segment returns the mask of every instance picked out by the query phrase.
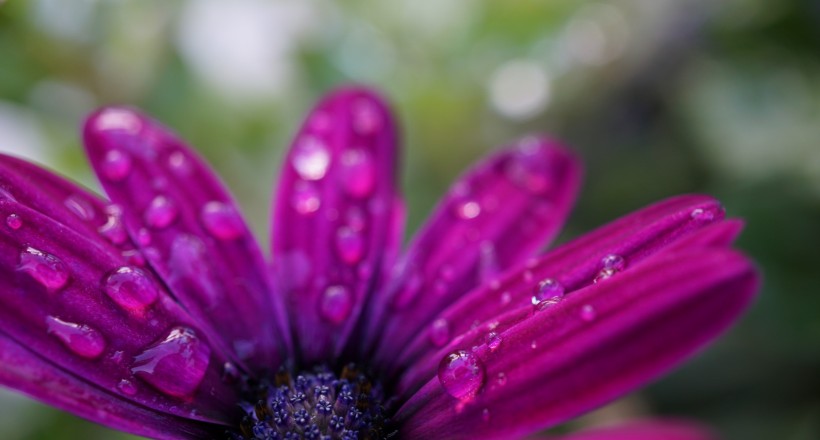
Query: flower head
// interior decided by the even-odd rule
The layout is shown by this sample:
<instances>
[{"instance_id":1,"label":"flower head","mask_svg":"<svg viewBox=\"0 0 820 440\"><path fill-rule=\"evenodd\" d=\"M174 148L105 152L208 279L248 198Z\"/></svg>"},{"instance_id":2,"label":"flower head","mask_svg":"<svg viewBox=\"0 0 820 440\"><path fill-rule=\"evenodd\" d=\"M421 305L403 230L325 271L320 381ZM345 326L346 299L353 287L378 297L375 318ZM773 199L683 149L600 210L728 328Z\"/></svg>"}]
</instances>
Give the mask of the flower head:
<instances>
[{"instance_id":1,"label":"flower head","mask_svg":"<svg viewBox=\"0 0 820 440\"><path fill-rule=\"evenodd\" d=\"M87 419L132 433L159 438L382 438L510 438L557 424L607 402L663 374L726 329L747 306L757 289L757 274L748 259L730 248L743 223L726 219L719 203L708 196L679 196L645 208L546 253L537 254L564 222L580 184L580 165L573 155L549 139L527 138L497 152L458 180L404 252L400 253L404 211L395 173L398 152L395 126L386 103L370 91L346 87L327 96L307 118L285 160L276 199L269 264L248 229L235 202L205 163L168 130L132 108L104 108L88 118L83 135L88 155L110 201L32 164L7 156L0 157L0 350L0 383Z\"/></svg>"}]
</instances>

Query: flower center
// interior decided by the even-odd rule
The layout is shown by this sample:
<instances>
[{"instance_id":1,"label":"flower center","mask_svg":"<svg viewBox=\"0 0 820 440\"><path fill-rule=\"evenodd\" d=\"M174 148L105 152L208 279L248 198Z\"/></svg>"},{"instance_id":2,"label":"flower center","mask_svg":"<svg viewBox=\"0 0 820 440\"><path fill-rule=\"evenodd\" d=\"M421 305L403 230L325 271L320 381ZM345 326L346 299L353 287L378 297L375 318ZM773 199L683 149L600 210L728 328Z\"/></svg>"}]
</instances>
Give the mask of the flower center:
<instances>
[{"instance_id":1,"label":"flower center","mask_svg":"<svg viewBox=\"0 0 820 440\"><path fill-rule=\"evenodd\" d=\"M337 373L325 366L319 366L308 372L303 371L294 376L287 371L281 371L271 380L248 388L247 399L239 404L245 413L237 432L228 434L231 439L292 439L325 440L382 439L388 437L384 392L379 384L373 382L353 364L348 364Z\"/></svg>"}]
</instances>

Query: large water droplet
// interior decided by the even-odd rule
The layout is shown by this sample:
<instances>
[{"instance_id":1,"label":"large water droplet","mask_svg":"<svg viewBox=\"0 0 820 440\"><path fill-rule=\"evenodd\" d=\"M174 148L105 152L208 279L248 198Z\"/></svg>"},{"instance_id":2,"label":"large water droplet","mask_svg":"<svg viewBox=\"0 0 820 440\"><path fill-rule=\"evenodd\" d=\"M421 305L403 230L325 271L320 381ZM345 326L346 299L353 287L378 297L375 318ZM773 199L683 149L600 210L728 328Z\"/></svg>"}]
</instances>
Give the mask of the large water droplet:
<instances>
[{"instance_id":1,"label":"large water droplet","mask_svg":"<svg viewBox=\"0 0 820 440\"><path fill-rule=\"evenodd\" d=\"M132 169L132 160L129 154L119 150L114 149L106 152L100 166L102 176L108 180L118 182L123 180L128 177Z\"/></svg>"},{"instance_id":2,"label":"large water droplet","mask_svg":"<svg viewBox=\"0 0 820 440\"><path fill-rule=\"evenodd\" d=\"M95 216L95 212L93 207L89 201L78 195L74 194L64 200L65 207L82 220L87 221L93 220Z\"/></svg>"},{"instance_id":3,"label":"large water droplet","mask_svg":"<svg viewBox=\"0 0 820 440\"><path fill-rule=\"evenodd\" d=\"M361 261L364 254L365 248L364 236L360 233L348 227L342 227L337 230L335 243L338 256L347 264L355 264Z\"/></svg>"},{"instance_id":4,"label":"large water droplet","mask_svg":"<svg viewBox=\"0 0 820 440\"><path fill-rule=\"evenodd\" d=\"M621 256L616 254L609 254L602 258L601 262L602 268L607 269L611 269L617 272L622 270L626 267L626 263L625 259Z\"/></svg>"},{"instance_id":5,"label":"large water droplet","mask_svg":"<svg viewBox=\"0 0 820 440\"><path fill-rule=\"evenodd\" d=\"M377 176L374 161L370 153L363 149L352 149L344 152L341 157L341 167L339 171L339 178L345 191L353 197L362 198L369 196L375 188Z\"/></svg>"},{"instance_id":6,"label":"large water droplet","mask_svg":"<svg viewBox=\"0 0 820 440\"><path fill-rule=\"evenodd\" d=\"M531 299L532 304L536 306L540 310L551 306L559 302L564 297L565 290L562 284L555 280L550 278L547 278L539 282Z\"/></svg>"},{"instance_id":7,"label":"large water droplet","mask_svg":"<svg viewBox=\"0 0 820 440\"><path fill-rule=\"evenodd\" d=\"M68 269L62 261L55 256L31 247L27 247L21 252L18 270L27 274L44 287L50 292L55 292L63 288L68 282L70 277Z\"/></svg>"},{"instance_id":8,"label":"large water droplet","mask_svg":"<svg viewBox=\"0 0 820 440\"><path fill-rule=\"evenodd\" d=\"M200 341L193 330L185 327L176 327L170 331L167 337L146 349L140 354L134 358L134 363L131 370L135 375L146 382L159 391L168 395L176 397L187 397L193 395L203 380L208 367L211 350L209 346Z\"/></svg>"},{"instance_id":9,"label":"large water droplet","mask_svg":"<svg viewBox=\"0 0 820 440\"><path fill-rule=\"evenodd\" d=\"M361 135L371 135L381 128L382 122L382 116L376 104L368 99L362 98L354 101L352 108L352 124L355 131Z\"/></svg>"},{"instance_id":10,"label":"large water droplet","mask_svg":"<svg viewBox=\"0 0 820 440\"><path fill-rule=\"evenodd\" d=\"M70 350L79 356L89 359L97 358L105 349L106 343L102 335L97 331L86 325L82 325L65 321L53 316L47 316L46 322L48 333L55 336Z\"/></svg>"},{"instance_id":11,"label":"large water droplet","mask_svg":"<svg viewBox=\"0 0 820 440\"><path fill-rule=\"evenodd\" d=\"M479 393L485 382L485 378L486 374L484 366L480 359L473 353L464 350L460 350L449 354L443 358L438 367L438 378L445 391L452 396L458 399L470 399Z\"/></svg>"},{"instance_id":12,"label":"large water droplet","mask_svg":"<svg viewBox=\"0 0 820 440\"><path fill-rule=\"evenodd\" d=\"M333 324L339 324L345 321L349 316L353 306L353 298L350 291L347 287L339 285L334 285L326 288L322 296L320 304L320 313L323 318Z\"/></svg>"},{"instance_id":13,"label":"large water droplet","mask_svg":"<svg viewBox=\"0 0 820 440\"><path fill-rule=\"evenodd\" d=\"M162 229L174 222L178 214L178 210L174 202L164 195L157 195L152 201L146 210L144 215L144 219L147 225L156 229Z\"/></svg>"},{"instance_id":14,"label":"large water droplet","mask_svg":"<svg viewBox=\"0 0 820 440\"><path fill-rule=\"evenodd\" d=\"M114 272L107 276L103 282L103 289L110 298L121 307L130 311L142 311L154 303L159 296L159 292L156 286L146 275L142 270L134 267L125 266L119 268Z\"/></svg>"},{"instance_id":15,"label":"large water droplet","mask_svg":"<svg viewBox=\"0 0 820 440\"><path fill-rule=\"evenodd\" d=\"M432 322L429 331L429 338L433 345L437 347L444 347L450 339L450 335L449 324L447 320L443 318L439 318Z\"/></svg>"},{"instance_id":16,"label":"large water droplet","mask_svg":"<svg viewBox=\"0 0 820 440\"><path fill-rule=\"evenodd\" d=\"M321 204L320 195L314 185L308 182L301 181L295 184L291 202L293 207L297 213L304 215L312 214L318 210Z\"/></svg>"},{"instance_id":17,"label":"large water droplet","mask_svg":"<svg viewBox=\"0 0 820 440\"><path fill-rule=\"evenodd\" d=\"M519 142L518 148L509 159L505 166L505 173L508 179L518 186L532 193L540 194L550 190L553 184L553 165L547 155L542 152L540 146L540 141L534 138L528 138Z\"/></svg>"},{"instance_id":18,"label":"large water droplet","mask_svg":"<svg viewBox=\"0 0 820 440\"><path fill-rule=\"evenodd\" d=\"M21 228L23 225L23 220L16 214L11 214L7 216L6 221L7 226L13 230L17 230Z\"/></svg>"},{"instance_id":19,"label":"large water droplet","mask_svg":"<svg viewBox=\"0 0 820 440\"><path fill-rule=\"evenodd\" d=\"M206 230L215 237L224 240L233 240L243 235L244 231L244 224L238 213L232 205L227 204L216 201L212 201L205 204L202 209L201 216L201 220Z\"/></svg>"},{"instance_id":20,"label":"large water droplet","mask_svg":"<svg viewBox=\"0 0 820 440\"><path fill-rule=\"evenodd\" d=\"M324 177L330 164L331 157L328 148L324 142L318 138L311 136L306 136L296 142L297 143L292 154L292 163L294 168L301 178L307 180L318 180Z\"/></svg>"}]
</instances>

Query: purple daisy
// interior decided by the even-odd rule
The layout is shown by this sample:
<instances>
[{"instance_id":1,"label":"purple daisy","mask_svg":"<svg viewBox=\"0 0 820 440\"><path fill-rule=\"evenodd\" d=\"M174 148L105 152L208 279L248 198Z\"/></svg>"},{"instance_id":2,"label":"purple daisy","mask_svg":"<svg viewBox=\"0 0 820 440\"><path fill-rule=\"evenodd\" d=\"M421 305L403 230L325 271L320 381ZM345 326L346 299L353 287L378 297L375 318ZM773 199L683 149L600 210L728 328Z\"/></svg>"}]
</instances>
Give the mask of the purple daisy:
<instances>
[{"instance_id":1,"label":"purple daisy","mask_svg":"<svg viewBox=\"0 0 820 440\"><path fill-rule=\"evenodd\" d=\"M51 405L112 428L154 438L352 439L357 438L513 438L556 425L623 395L665 373L724 331L748 305L758 288L758 274L748 259L730 247L743 226L740 220L725 219L721 205L709 196L683 195L644 208L544 254L537 254L563 224L578 190L581 172L577 158L551 140L529 137L499 151L460 177L404 252L400 252L405 211L395 178L398 152L395 123L385 102L369 90L348 87L332 93L313 110L296 136L281 173L272 231L272 264L268 264L230 195L205 163L168 130L132 108L102 108L86 121L84 139L90 161L111 201L105 200L50 172L13 157L0 156L0 382ZM665 431L682 439L707 438L701 430L673 423L647 422L638 426L576 435L576 439L649 438Z\"/></svg>"}]
</instances>

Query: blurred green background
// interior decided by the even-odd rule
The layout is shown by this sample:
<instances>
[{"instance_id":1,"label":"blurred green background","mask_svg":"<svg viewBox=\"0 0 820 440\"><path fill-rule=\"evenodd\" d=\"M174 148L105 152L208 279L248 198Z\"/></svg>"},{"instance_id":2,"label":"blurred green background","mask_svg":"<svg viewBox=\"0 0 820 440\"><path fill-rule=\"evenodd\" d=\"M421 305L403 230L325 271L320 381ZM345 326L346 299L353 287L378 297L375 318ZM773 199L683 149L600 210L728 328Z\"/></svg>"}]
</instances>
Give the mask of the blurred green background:
<instances>
[{"instance_id":1,"label":"blurred green background","mask_svg":"<svg viewBox=\"0 0 820 440\"><path fill-rule=\"evenodd\" d=\"M134 0L13 0L0 6L0 149L44 163L93 188L98 187L80 150L78 127L87 112L105 103L126 103L143 108L179 132L211 162L237 196L261 240L266 240L270 194L284 149L306 109L327 89L349 81L374 85L392 99L402 124L405 143L403 178L410 211L409 230L414 231L453 178L470 163L503 143L530 132L548 132L563 140L585 158L587 182L562 241L660 198L684 192L707 192L722 199L730 216L745 217L748 226L739 244L761 265L766 286L752 311L726 337L666 379L580 423L654 414L679 415L710 423L727 439L817 440L820 436L820 296L818 278L820 243L820 2L813 0L616 0L610 1L548 0L361 0L338 2L315 0L156 1ZM4 391L0 395L0 439L95 439L126 438Z\"/></svg>"}]
</instances>

